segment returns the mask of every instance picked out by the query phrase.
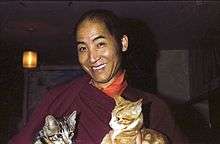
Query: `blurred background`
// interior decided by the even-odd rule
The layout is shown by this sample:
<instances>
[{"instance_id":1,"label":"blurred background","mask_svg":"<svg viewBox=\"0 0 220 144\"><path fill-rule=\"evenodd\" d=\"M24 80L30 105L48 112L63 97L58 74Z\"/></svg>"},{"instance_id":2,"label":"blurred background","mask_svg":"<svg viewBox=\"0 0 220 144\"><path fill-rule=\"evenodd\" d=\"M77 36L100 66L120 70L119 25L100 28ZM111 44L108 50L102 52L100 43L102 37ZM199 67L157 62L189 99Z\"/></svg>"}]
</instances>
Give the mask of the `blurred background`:
<instances>
[{"instance_id":1,"label":"blurred background","mask_svg":"<svg viewBox=\"0 0 220 144\"><path fill-rule=\"evenodd\" d=\"M118 2L108 1L23 1L0 1L0 96L0 135L1 139L0 143L7 143L11 136L17 132L22 125L27 121L28 117L45 92L53 86L66 81L83 73L79 67L77 61L77 57L74 46L73 26L82 13L90 9L99 8L111 10L124 19L124 27L129 37L129 50L125 57L125 66L126 66L130 84L140 89L154 93L159 93L170 105L176 119L181 128L190 139L190 143L194 144L213 143L217 142L220 123L220 97L220 14L220 2L214 1L186 1L182 2L168 1L122 1ZM29 50L34 51L38 57L36 67L30 69L22 67L22 57L24 52Z\"/></svg>"}]
</instances>

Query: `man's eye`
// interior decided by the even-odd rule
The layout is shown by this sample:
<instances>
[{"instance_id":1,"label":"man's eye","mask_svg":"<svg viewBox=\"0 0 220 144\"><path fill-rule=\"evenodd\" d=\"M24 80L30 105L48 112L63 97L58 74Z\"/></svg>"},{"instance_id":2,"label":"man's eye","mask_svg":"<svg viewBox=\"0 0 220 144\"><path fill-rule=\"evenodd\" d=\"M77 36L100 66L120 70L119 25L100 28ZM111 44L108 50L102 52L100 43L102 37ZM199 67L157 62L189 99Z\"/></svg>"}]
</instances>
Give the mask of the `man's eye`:
<instances>
[{"instance_id":1,"label":"man's eye","mask_svg":"<svg viewBox=\"0 0 220 144\"><path fill-rule=\"evenodd\" d=\"M81 52L85 52L87 50L86 47L81 47L77 49L79 50L77 51Z\"/></svg>"},{"instance_id":2,"label":"man's eye","mask_svg":"<svg viewBox=\"0 0 220 144\"><path fill-rule=\"evenodd\" d=\"M105 43L101 42L96 45L100 48L103 48L105 45Z\"/></svg>"}]
</instances>

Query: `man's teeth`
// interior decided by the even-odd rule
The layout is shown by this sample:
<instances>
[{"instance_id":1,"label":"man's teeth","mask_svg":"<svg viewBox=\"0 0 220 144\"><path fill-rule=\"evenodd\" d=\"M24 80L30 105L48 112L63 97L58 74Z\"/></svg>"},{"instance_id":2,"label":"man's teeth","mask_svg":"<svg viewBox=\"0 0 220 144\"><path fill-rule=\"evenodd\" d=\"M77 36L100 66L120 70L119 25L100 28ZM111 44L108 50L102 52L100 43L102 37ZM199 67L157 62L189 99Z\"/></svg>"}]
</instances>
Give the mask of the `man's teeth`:
<instances>
[{"instance_id":1,"label":"man's teeth","mask_svg":"<svg viewBox=\"0 0 220 144\"><path fill-rule=\"evenodd\" d=\"M103 68L107 65L105 64L101 64L103 65L100 65L96 67L92 67L93 70L98 70Z\"/></svg>"}]
</instances>

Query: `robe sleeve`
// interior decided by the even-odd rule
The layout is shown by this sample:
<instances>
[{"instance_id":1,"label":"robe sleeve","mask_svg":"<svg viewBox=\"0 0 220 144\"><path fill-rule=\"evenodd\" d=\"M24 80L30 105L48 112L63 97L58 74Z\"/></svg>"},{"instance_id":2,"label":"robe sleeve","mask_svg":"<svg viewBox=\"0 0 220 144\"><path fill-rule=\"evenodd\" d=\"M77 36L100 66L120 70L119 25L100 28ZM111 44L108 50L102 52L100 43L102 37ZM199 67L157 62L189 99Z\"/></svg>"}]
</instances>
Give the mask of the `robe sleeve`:
<instances>
[{"instance_id":1,"label":"robe sleeve","mask_svg":"<svg viewBox=\"0 0 220 144\"><path fill-rule=\"evenodd\" d=\"M87 82L86 77L80 78L82 77L79 77L68 83L63 84L53 88L44 96L40 103L36 108L32 114L26 125L21 129L17 135L13 136L11 140L10 139L9 144L32 144L34 138L39 131L43 126L45 117L50 114L56 116L60 117L61 116L66 113L64 112L69 112L71 111L70 107L76 96L79 92L81 88L84 84L83 83Z\"/></svg>"},{"instance_id":2,"label":"robe sleeve","mask_svg":"<svg viewBox=\"0 0 220 144\"><path fill-rule=\"evenodd\" d=\"M157 130L167 135L168 136L171 143L172 144L188 144L188 140L186 136L182 133L177 125L171 112L169 108L166 103L163 103L165 102L158 100L160 101L153 102L151 106L150 119L150 128Z\"/></svg>"},{"instance_id":3,"label":"robe sleeve","mask_svg":"<svg viewBox=\"0 0 220 144\"><path fill-rule=\"evenodd\" d=\"M50 113L51 107L52 106L54 101L59 94L62 89L63 88L58 88L56 89L50 90L43 98L39 105L38 105L31 115L28 121L25 125L19 132L19 133L12 137L12 138L9 142L9 144L32 144L35 136L38 132L43 126L45 117L49 114L51 114L53 113Z\"/></svg>"}]
</instances>

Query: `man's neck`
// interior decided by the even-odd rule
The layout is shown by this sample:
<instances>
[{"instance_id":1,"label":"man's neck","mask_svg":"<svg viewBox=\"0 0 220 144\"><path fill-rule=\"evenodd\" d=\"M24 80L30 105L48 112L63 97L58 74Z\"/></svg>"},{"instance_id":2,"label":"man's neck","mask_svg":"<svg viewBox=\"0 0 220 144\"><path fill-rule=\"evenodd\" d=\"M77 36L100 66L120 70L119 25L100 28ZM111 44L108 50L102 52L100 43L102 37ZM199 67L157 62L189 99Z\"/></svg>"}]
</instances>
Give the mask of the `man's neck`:
<instances>
[{"instance_id":1,"label":"man's neck","mask_svg":"<svg viewBox=\"0 0 220 144\"><path fill-rule=\"evenodd\" d=\"M124 79L125 71L118 71L114 78L108 83L103 85L94 85L94 83L92 83L93 85L105 93L109 96L113 97L117 95L120 95L123 91L126 88L127 84L126 80Z\"/></svg>"},{"instance_id":2,"label":"man's neck","mask_svg":"<svg viewBox=\"0 0 220 144\"><path fill-rule=\"evenodd\" d=\"M97 88L102 90L103 89L104 89L112 84L115 80L116 79L117 79L119 75L121 75L123 71L121 70L119 70L111 80L107 82L103 83L99 82L94 82L96 81L91 80L91 84Z\"/></svg>"}]
</instances>

